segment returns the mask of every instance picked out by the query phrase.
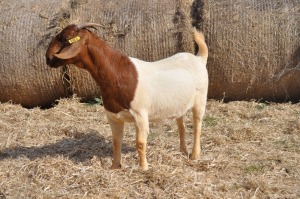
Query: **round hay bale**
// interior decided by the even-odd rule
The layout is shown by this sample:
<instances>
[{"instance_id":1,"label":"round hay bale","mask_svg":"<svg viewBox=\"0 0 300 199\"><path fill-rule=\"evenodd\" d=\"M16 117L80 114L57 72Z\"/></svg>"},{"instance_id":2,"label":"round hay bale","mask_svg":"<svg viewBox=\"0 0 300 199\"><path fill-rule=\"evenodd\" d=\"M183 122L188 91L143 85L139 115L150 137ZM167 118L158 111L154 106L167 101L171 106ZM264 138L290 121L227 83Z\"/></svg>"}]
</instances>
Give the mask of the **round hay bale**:
<instances>
[{"instance_id":1,"label":"round hay bale","mask_svg":"<svg viewBox=\"0 0 300 199\"><path fill-rule=\"evenodd\" d=\"M164 58L181 51L193 52L193 38L191 33L190 12L191 0L166 0L154 1L124 0L116 1L94 0L46 0L42 1L34 0L2 0L0 4L1 13L0 26L1 35L0 58L0 89L1 93L0 101L4 102L10 100L28 107L49 105L57 99L75 94L87 100L98 97L100 93L99 89L90 75L85 71L72 66L66 66L59 69L50 69L45 65L44 54L51 39L57 32L70 23L93 22L102 24L104 28L100 28L95 32L112 46L124 52L129 56L151 61Z\"/></svg>"},{"instance_id":2,"label":"round hay bale","mask_svg":"<svg viewBox=\"0 0 300 199\"><path fill-rule=\"evenodd\" d=\"M45 1L34 1L32 0L14 1L5 0L0 3L1 12L0 13L0 69L0 102L5 102L10 101L21 104L27 107L38 106L45 106L50 105L57 99L66 96L64 85L62 83L61 70L52 70L45 66L44 56L45 48L43 38L47 27L43 25L48 20L45 13L57 12L61 2L56 4Z\"/></svg>"},{"instance_id":3,"label":"round hay bale","mask_svg":"<svg viewBox=\"0 0 300 199\"><path fill-rule=\"evenodd\" d=\"M229 100L239 100L258 99L274 101L299 101L300 97L300 5L299 0L269 0L265 1L257 0L224 0L222 1L204 0L204 17L203 29L206 34L210 55L209 53L208 67L210 79L209 94L209 98Z\"/></svg>"}]
</instances>

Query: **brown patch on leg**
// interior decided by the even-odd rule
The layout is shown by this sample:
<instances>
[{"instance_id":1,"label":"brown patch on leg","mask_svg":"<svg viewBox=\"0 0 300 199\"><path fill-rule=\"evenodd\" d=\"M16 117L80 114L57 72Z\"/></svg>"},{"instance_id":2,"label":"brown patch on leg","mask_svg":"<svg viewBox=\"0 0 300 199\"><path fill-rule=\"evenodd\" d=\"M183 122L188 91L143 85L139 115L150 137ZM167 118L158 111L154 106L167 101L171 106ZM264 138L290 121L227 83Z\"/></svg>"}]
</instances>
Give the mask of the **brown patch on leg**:
<instances>
[{"instance_id":1,"label":"brown patch on leg","mask_svg":"<svg viewBox=\"0 0 300 199\"><path fill-rule=\"evenodd\" d=\"M148 164L146 156L146 154L147 138L149 130L149 124L148 117L147 113L140 113L135 116L136 128L136 146L139 156L139 164L142 170L148 170Z\"/></svg>"},{"instance_id":2,"label":"brown patch on leg","mask_svg":"<svg viewBox=\"0 0 300 199\"><path fill-rule=\"evenodd\" d=\"M139 164L142 170L148 170L148 163L146 157L146 139L140 138L138 138L140 139L136 141L136 147L139 155L140 161L139 159ZM144 141L141 141L142 140Z\"/></svg>"}]
</instances>

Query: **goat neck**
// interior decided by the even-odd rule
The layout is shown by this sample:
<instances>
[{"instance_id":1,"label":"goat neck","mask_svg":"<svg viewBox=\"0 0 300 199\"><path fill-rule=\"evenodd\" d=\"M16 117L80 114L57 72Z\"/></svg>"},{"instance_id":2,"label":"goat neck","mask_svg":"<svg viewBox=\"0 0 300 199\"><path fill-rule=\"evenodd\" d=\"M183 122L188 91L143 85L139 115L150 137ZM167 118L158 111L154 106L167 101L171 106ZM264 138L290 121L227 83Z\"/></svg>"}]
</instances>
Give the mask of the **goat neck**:
<instances>
[{"instance_id":1,"label":"goat neck","mask_svg":"<svg viewBox=\"0 0 300 199\"><path fill-rule=\"evenodd\" d=\"M75 65L88 70L99 86L105 109L113 113L117 113L125 109L130 109L130 103L133 99L137 85L137 81L138 76L137 71L134 65L127 56L120 52L112 48L102 40L92 33L90 33L89 37L89 41L87 45L87 53L83 55L79 61Z\"/></svg>"}]
</instances>

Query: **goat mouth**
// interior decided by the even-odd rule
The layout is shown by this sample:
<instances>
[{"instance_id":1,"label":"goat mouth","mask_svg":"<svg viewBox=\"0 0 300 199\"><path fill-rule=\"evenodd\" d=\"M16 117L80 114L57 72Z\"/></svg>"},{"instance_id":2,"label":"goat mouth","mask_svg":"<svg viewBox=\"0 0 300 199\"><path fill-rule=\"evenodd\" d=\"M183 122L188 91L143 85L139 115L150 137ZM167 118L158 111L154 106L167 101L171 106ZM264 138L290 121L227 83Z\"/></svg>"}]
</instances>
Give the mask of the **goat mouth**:
<instances>
[{"instance_id":1,"label":"goat mouth","mask_svg":"<svg viewBox=\"0 0 300 199\"><path fill-rule=\"evenodd\" d=\"M51 60L47 60L46 64L51 67L54 68L58 68L60 66L57 61L56 59L55 61L55 58Z\"/></svg>"}]
</instances>

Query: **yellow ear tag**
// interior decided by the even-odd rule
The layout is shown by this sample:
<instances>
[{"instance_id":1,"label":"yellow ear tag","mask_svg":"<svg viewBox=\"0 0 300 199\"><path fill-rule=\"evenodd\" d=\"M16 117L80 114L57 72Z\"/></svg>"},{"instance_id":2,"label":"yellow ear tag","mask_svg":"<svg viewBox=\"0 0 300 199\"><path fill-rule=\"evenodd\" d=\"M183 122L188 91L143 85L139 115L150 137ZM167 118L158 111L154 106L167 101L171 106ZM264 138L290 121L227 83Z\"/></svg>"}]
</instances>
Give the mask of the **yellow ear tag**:
<instances>
[{"instance_id":1,"label":"yellow ear tag","mask_svg":"<svg viewBox=\"0 0 300 199\"><path fill-rule=\"evenodd\" d=\"M71 44L80 40L80 38L81 37L77 36L73 38L68 40L69 43Z\"/></svg>"}]
</instances>

